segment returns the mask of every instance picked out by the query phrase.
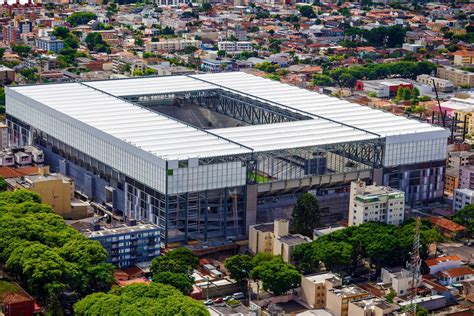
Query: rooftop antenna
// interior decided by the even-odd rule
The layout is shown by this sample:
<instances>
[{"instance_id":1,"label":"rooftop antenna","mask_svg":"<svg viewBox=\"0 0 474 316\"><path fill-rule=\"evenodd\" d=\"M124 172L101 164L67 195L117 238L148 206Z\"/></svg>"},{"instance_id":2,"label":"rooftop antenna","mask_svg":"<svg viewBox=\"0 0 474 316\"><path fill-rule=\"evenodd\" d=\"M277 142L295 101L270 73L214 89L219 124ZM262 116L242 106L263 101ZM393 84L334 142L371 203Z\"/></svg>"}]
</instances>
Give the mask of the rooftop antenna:
<instances>
[{"instance_id":1,"label":"rooftop antenna","mask_svg":"<svg viewBox=\"0 0 474 316\"><path fill-rule=\"evenodd\" d=\"M407 315L415 316L416 314L417 307L414 301L417 295L417 286L418 280L420 276L420 266L421 262L420 257L420 239L421 217L416 217L415 231L413 245L411 256L411 262L407 265L412 275L412 289L410 297L410 304L407 310Z\"/></svg>"}]
</instances>

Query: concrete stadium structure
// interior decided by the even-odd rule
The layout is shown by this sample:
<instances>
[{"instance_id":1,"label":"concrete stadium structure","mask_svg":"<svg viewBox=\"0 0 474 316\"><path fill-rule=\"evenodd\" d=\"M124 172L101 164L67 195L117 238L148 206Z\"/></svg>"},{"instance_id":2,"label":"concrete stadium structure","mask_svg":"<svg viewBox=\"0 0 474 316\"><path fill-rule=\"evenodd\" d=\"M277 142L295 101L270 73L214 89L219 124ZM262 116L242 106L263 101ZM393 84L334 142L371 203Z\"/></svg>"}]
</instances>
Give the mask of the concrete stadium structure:
<instances>
[{"instance_id":1,"label":"concrete stadium structure","mask_svg":"<svg viewBox=\"0 0 474 316\"><path fill-rule=\"evenodd\" d=\"M238 72L227 73L127 79L13 87L6 88L6 109L12 144L34 144L41 147L53 169L72 177L83 194L108 208L122 212L126 218L148 221L160 225L164 243L194 240L206 241L244 237L249 225L288 216L298 193L310 191L317 195L324 207L322 221L327 223L347 217L350 182L359 178L404 190L408 204L426 203L442 198L448 132L444 129L277 82ZM191 105L205 111L211 117L212 113L242 123L214 130L210 125L195 126L153 109L158 105L162 107L173 106L178 110Z\"/></svg>"}]
</instances>

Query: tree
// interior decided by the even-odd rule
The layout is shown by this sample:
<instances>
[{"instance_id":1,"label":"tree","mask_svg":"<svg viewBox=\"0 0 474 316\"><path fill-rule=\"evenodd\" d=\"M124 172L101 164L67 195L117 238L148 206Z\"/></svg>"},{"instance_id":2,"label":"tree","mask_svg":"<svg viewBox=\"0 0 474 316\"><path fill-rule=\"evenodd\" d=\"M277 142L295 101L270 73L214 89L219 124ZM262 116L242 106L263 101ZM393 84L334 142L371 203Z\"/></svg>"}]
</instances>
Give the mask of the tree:
<instances>
[{"instance_id":1,"label":"tree","mask_svg":"<svg viewBox=\"0 0 474 316\"><path fill-rule=\"evenodd\" d=\"M252 263L254 267L258 266L264 263L265 262L273 260L276 257L270 253L266 253L262 252L263 253L257 253L252 259Z\"/></svg>"},{"instance_id":2,"label":"tree","mask_svg":"<svg viewBox=\"0 0 474 316\"><path fill-rule=\"evenodd\" d=\"M54 28L52 34L54 36L61 39L65 39L69 36L70 32L68 28L63 26L58 26Z\"/></svg>"},{"instance_id":3,"label":"tree","mask_svg":"<svg viewBox=\"0 0 474 316\"><path fill-rule=\"evenodd\" d=\"M11 47L12 51L16 53L22 57L24 58L28 56L31 51L32 48L29 46L24 45L20 45L12 44Z\"/></svg>"},{"instance_id":4,"label":"tree","mask_svg":"<svg viewBox=\"0 0 474 316\"><path fill-rule=\"evenodd\" d=\"M453 221L457 223L466 227L466 234L469 239L473 238L474 232L474 205L467 205L467 206L457 212L456 213L453 217Z\"/></svg>"},{"instance_id":5,"label":"tree","mask_svg":"<svg viewBox=\"0 0 474 316\"><path fill-rule=\"evenodd\" d=\"M7 183L3 177L0 177L0 191L6 191L8 187Z\"/></svg>"},{"instance_id":6,"label":"tree","mask_svg":"<svg viewBox=\"0 0 474 316\"><path fill-rule=\"evenodd\" d=\"M184 49L184 53L187 54L191 54L195 53L198 49L197 47L193 46L186 46Z\"/></svg>"},{"instance_id":7,"label":"tree","mask_svg":"<svg viewBox=\"0 0 474 316\"><path fill-rule=\"evenodd\" d=\"M408 87L407 87L403 89L403 100L407 101L412 99L413 97L412 90Z\"/></svg>"},{"instance_id":8,"label":"tree","mask_svg":"<svg viewBox=\"0 0 474 316\"><path fill-rule=\"evenodd\" d=\"M217 56L220 57L225 57L226 53L226 51L224 50L218 50L217 52Z\"/></svg>"},{"instance_id":9,"label":"tree","mask_svg":"<svg viewBox=\"0 0 474 316\"><path fill-rule=\"evenodd\" d=\"M252 270L251 275L252 279L262 281L263 289L271 292L276 296L284 294L290 290L299 286L301 281L301 274L297 271L295 267L282 261L282 258L277 258L267 261L256 267Z\"/></svg>"},{"instance_id":10,"label":"tree","mask_svg":"<svg viewBox=\"0 0 474 316\"><path fill-rule=\"evenodd\" d=\"M203 3L201 6L201 10L204 12L208 13L208 12L212 11L213 8L211 4L209 3Z\"/></svg>"},{"instance_id":11,"label":"tree","mask_svg":"<svg viewBox=\"0 0 474 316\"><path fill-rule=\"evenodd\" d=\"M180 290L183 294L188 295L192 292L193 288L193 283L190 277L183 273L161 272L155 275L153 279L154 282L170 285Z\"/></svg>"},{"instance_id":12,"label":"tree","mask_svg":"<svg viewBox=\"0 0 474 316\"><path fill-rule=\"evenodd\" d=\"M85 41L87 47L90 51L103 52L110 52L110 47L108 43L104 41L100 33L95 32L91 32L93 33L90 33L86 36Z\"/></svg>"},{"instance_id":13,"label":"tree","mask_svg":"<svg viewBox=\"0 0 474 316\"><path fill-rule=\"evenodd\" d=\"M316 15L312 7L313 6L305 5L300 7L299 8L299 9L301 16L308 18L315 18L316 16Z\"/></svg>"},{"instance_id":14,"label":"tree","mask_svg":"<svg viewBox=\"0 0 474 316\"><path fill-rule=\"evenodd\" d=\"M304 193L299 196L296 204L293 210L292 214L293 226L293 230L297 233L307 236L312 236L314 229L319 225L320 213L319 204L317 200L313 194L309 193Z\"/></svg>"},{"instance_id":15,"label":"tree","mask_svg":"<svg viewBox=\"0 0 474 316\"><path fill-rule=\"evenodd\" d=\"M44 304L48 309L56 304L61 293L65 291L73 292L80 296L86 295L94 291L109 290L114 281L113 276L114 266L105 262L108 256L104 248L96 241L89 240L66 224L62 218L54 213L51 207L43 204L38 194L25 190L18 190L14 192L0 192L0 262L5 265L5 269Z\"/></svg>"},{"instance_id":16,"label":"tree","mask_svg":"<svg viewBox=\"0 0 474 316\"><path fill-rule=\"evenodd\" d=\"M198 257L193 254L191 250L183 247L180 247L162 256L158 256L152 260L151 271L153 275L163 272L182 273L187 275L191 275L192 271L197 265L199 261Z\"/></svg>"},{"instance_id":17,"label":"tree","mask_svg":"<svg viewBox=\"0 0 474 316\"><path fill-rule=\"evenodd\" d=\"M94 13L88 12L73 12L65 21L72 25L71 26L75 27L79 25L87 24L89 21L98 19L97 18L97 17Z\"/></svg>"},{"instance_id":18,"label":"tree","mask_svg":"<svg viewBox=\"0 0 474 316\"><path fill-rule=\"evenodd\" d=\"M425 308L421 306L417 306L416 316L428 316L429 314L428 310Z\"/></svg>"},{"instance_id":19,"label":"tree","mask_svg":"<svg viewBox=\"0 0 474 316\"><path fill-rule=\"evenodd\" d=\"M332 80L329 76L322 74L314 74L313 77L312 83L316 86L331 86L333 85L333 81Z\"/></svg>"},{"instance_id":20,"label":"tree","mask_svg":"<svg viewBox=\"0 0 474 316\"><path fill-rule=\"evenodd\" d=\"M143 46L144 44L144 42L142 38L138 37L136 37L135 40L135 45L138 46Z\"/></svg>"},{"instance_id":21,"label":"tree","mask_svg":"<svg viewBox=\"0 0 474 316\"><path fill-rule=\"evenodd\" d=\"M92 294L85 297L74 305L74 313L79 316L94 315L137 315L138 310L140 315L162 315L166 316L185 315L207 316L210 314L202 303L182 294L180 291L171 286L153 282L149 285L143 284L136 284L123 287L118 287L106 294L101 292Z\"/></svg>"},{"instance_id":22,"label":"tree","mask_svg":"<svg viewBox=\"0 0 474 316\"><path fill-rule=\"evenodd\" d=\"M252 261L252 257L245 255L237 255L230 257L225 260L224 265L226 269L230 274L231 278L239 282L248 279L250 273L254 267Z\"/></svg>"}]
</instances>

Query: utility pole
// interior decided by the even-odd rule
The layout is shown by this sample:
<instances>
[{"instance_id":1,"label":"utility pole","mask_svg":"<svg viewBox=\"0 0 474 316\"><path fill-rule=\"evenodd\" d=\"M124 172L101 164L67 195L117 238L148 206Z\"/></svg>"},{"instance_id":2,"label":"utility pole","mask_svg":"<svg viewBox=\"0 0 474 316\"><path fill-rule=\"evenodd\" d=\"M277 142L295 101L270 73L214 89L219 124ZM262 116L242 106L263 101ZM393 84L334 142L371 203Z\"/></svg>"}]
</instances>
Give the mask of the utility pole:
<instances>
[{"instance_id":1,"label":"utility pole","mask_svg":"<svg viewBox=\"0 0 474 316\"><path fill-rule=\"evenodd\" d=\"M407 311L407 315L411 315L415 316L417 307L414 301L417 295L417 283L420 276L420 266L421 262L420 257L420 238L421 218L417 216L416 220L415 231L412 251L411 256L411 262L407 265L412 275L412 289L410 297L410 303L409 307Z\"/></svg>"}]
</instances>

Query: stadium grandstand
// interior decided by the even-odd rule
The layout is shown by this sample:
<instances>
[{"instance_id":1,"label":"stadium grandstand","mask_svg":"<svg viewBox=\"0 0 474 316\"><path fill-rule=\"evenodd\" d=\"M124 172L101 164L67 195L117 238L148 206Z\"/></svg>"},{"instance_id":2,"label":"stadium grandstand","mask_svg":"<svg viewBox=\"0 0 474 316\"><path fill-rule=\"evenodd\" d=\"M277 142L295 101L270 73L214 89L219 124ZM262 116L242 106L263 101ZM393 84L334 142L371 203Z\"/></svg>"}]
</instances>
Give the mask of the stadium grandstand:
<instances>
[{"instance_id":1,"label":"stadium grandstand","mask_svg":"<svg viewBox=\"0 0 474 316\"><path fill-rule=\"evenodd\" d=\"M11 131L10 142L16 145L33 144L42 148L52 169L74 179L77 190L86 197L126 218L151 222L160 225L164 243L239 239L245 237L249 225L290 216L292 206L300 192L310 192L316 195L322 207L322 222L328 224L347 218L350 181L362 179L404 190L408 204L414 206L442 199L443 191L448 130L292 86L240 72L227 73L161 77L153 77L12 87L6 89L6 105L7 121Z\"/></svg>"}]
</instances>

